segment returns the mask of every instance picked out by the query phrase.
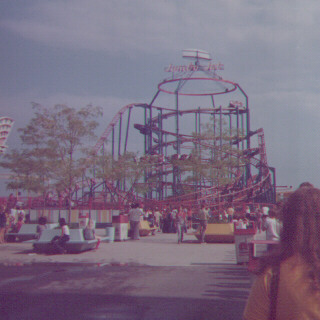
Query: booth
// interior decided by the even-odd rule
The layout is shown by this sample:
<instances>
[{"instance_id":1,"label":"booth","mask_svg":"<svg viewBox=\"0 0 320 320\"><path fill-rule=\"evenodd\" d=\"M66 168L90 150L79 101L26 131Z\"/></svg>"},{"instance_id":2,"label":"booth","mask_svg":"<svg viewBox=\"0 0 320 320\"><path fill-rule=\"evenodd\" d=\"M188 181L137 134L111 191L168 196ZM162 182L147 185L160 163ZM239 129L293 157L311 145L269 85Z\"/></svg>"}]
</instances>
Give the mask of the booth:
<instances>
[{"instance_id":1,"label":"booth","mask_svg":"<svg viewBox=\"0 0 320 320\"><path fill-rule=\"evenodd\" d=\"M115 238L114 236L115 241L122 241L127 240L128 236L128 216L126 215L116 215L118 216L113 216L112 223L115 229Z\"/></svg>"},{"instance_id":2,"label":"booth","mask_svg":"<svg viewBox=\"0 0 320 320\"><path fill-rule=\"evenodd\" d=\"M113 223L108 223L105 229L106 231L107 242L112 243L114 242L115 236L115 227L111 224Z\"/></svg>"},{"instance_id":3,"label":"booth","mask_svg":"<svg viewBox=\"0 0 320 320\"><path fill-rule=\"evenodd\" d=\"M235 241L234 236L234 227L233 223L209 223L207 226L205 233L205 242L210 243L232 243ZM194 234L199 241L201 238L199 228Z\"/></svg>"},{"instance_id":4,"label":"booth","mask_svg":"<svg viewBox=\"0 0 320 320\"><path fill-rule=\"evenodd\" d=\"M244 228L245 227L235 221L234 226L234 232L235 244L236 258L237 264L248 263L249 261L249 243L253 240L256 233L257 229L254 223L248 225Z\"/></svg>"}]
</instances>

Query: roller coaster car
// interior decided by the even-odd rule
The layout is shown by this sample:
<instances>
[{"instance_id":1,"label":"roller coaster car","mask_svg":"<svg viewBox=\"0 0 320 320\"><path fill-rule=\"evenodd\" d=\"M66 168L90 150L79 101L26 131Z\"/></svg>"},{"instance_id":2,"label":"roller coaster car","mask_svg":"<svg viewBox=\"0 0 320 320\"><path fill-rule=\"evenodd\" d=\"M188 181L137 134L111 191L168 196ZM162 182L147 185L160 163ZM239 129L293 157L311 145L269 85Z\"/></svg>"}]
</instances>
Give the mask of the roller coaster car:
<instances>
[{"instance_id":1,"label":"roller coaster car","mask_svg":"<svg viewBox=\"0 0 320 320\"><path fill-rule=\"evenodd\" d=\"M243 155L249 157L253 157L258 154L259 154L260 150L259 148L254 148L250 149L247 149L242 152Z\"/></svg>"},{"instance_id":2,"label":"roller coaster car","mask_svg":"<svg viewBox=\"0 0 320 320\"><path fill-rule=\"evenodd\" d=\"M179 160L179 154L175 154L171 156L171 161Z\"/></svg>"},{"instance_id":3,"label":"roller coaster car","mask_svg":"<svg viewBox=\"0 0 320 320\"><path fill-rule=\"evenodd\" d=\"M164 161L164 157L163 155L155 154L146 154L148 155L141 156L140 159L141 162L156 163L162 163Z\"/></svg>"},{"instance_id":4,"label":"roller coaster car","mask_svg":"<svg viewBox=\"0 0 320 320\"><path fill-rule=\"evenodd\" d=\"M150 134L151 131L149 127L139 124L134 124L134 128L140 131L141 134L145 135Z\"/></svg>"},{"instance_id":5,"label":"roller coaster car","mask_svg":"<svg viewBox=\"0 0 320 320\"><path fill-rule=\"evenodd\" d=\"M180 156L180 160L187 160L189 156L190 155L184 154L183 154Z\"/></svg>"},{"instance_id":6,"label":"roller coaster car","mask_svg":"<svg viewBox=\"0 0 320 320\"><path fill-rule=\"evenodd\" d=\"M168 158L172 161L180 160L184 161L185 160L189 160L191 159L191 155L185 154L175 154L170 157L172 158Z\"/></svg>"}]
</instances>

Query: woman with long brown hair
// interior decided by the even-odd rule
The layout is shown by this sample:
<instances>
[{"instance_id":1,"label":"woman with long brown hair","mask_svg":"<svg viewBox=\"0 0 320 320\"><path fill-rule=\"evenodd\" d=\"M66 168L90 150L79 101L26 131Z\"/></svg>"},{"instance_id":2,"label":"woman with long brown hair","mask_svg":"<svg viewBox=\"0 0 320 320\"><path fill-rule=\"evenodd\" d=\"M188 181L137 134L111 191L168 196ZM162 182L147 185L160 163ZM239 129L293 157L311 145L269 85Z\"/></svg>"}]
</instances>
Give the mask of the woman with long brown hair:
<instances>
[{"instance_id":1,"label":"woman with long brown hair","mask_svg":"<svg viewBox=\"0 0 320 320\"><path fill-rule=\"evenodd\" d=\"M248 320L268 320L272 319L285 320L295 320L320 319L320 190L313 187L303 187L295 191L289 198L287 203L283 208L283 228L278 252L276 252L262 260L261 268L253 286L245 309L243 319Z\"/></svg>"}]
</instances>

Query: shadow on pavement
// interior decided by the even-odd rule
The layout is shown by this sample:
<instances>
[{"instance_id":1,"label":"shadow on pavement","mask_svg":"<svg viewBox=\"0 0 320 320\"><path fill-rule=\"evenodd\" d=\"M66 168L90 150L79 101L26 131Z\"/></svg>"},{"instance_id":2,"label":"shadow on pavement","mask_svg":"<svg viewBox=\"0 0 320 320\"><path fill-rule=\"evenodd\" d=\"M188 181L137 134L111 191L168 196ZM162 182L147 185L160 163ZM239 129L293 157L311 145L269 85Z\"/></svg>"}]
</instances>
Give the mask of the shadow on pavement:
<instances>
[{"instance_id":1,"label":"shadow on pavement","mask_svg":"<svg viewBox=\"0 0 320 320\"><path fill-rule=\"evenodd\" d=\"M250 291L251 285L250 281L247 279L251 277L248 272L245 268L239 268L238 266L226 265L215 265L214 267L210 268L208 272L214 274L214 282L208 284L209 289L205 291L204 296L208 297L212 297L223 301L228 300L232 304L238 301L239 302L245 303L248 297Z\"/></svg>"},{"instance_id":2,"label":"shadow on pavement","mask_svg":"<svg viewBox=\"0 0 320 320\"><path fill-rule=\"evenodd\" d=\"M197 266L191 267L157 267L125 266L121 267L113 266L100 267L71 264L37 264L21 267L6 267L0 266L0 319L13 320L42 320L97 319L120 320L205 320L209 319L222 320L240 320L248 294L250 285L249 276L245 268L236 265L220 264L206 264Z\"/></svg>"},{"instance_id":3,"label":"shadow on pavement","mask_svg":"<svg viewBox=\"0 0 320 320\"><path fill-rule=\"evenodd\" d=\"M18 319L23 320L30 319L34 320L81 319L89 320L93 319L128 320L153 320L157 319L170 320L205 320L209 319L222 320L238 319L243 310L243 303L236 301L223 301L208 299L163 298L155 297L137 297L112 295L76 294L10 294L0 294L1 307L0 312L1 318L7 320Z\"/></svg>"}]
</instances>

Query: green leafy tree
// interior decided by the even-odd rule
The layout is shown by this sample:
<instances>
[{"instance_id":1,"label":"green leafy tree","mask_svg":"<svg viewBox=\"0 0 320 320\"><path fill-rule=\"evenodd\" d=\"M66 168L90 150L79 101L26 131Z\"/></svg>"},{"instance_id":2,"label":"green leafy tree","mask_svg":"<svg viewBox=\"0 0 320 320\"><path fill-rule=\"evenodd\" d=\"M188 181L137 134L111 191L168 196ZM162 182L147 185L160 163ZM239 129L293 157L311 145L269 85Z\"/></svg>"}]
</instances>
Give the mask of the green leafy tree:
<instances>
[{"instance_id":1,"label":"green leafy tree","mask_svg":"<svg viewBox=\"0 0 320 320\"><path fill-rule=\"evenodd\" d=\"M19 189L45 193L49 189L53 189L62 194L66 195L70 202L77 183L84 173L87 155L86 144L94 138L96 138L94 132L98 125L97 118L102 115L101 108L89 105L78 110L64 105L56 105L52 108L46 108L37 103L33 103L33 108L35 112L34 116L26 127L19 129L22 144L22 148L13 150L6 155L1 163L1 166L9 169L12 174L12 178L7 185L8 188L19 187Z\"/></svg>"},{"instance_id":2,"label":"green leafy tree","mask_svg":"<svg viewBox=\"0 0 320 320\"><path fill-rule=\"evenodd\" d=\"M235 168L244 167L244 164L240 162L239 158L240 152L237 147L233 146L233 141L241 137L241 133L234 129L227 128L222 125L221 130L219 126L215 131L211 122L203 124L201 133L194 133L193 135L196 142L188 158L184 160L177 159L172 162L173 166L179 170L182 184L185 193L193 191L197 191L197 188L203 186L211 186L222 187L228 184L232 181Z\"/></svg>"},{"instance_id":3,"label":"green leafy tree","mask_svg":"<svg viewBox=\"0 0 320 320\"><path fill-rule=\"evenodd\" d=\"M7 189L12 190L16 190L20 189L37 193L45 191L46 185L45 179L46 173L46 169L44 165L42 160L36 158L36 154L31 152L27 150L21 150L14 149L10 152L5 154L0 164L4 168L8 169L11 174L9 181L7 184Z\"/></svg>"},{"instance_id":4,"label":"green leafy tree","mask_svg":"<svg viewBox=\"0 0 320 320\"><path fill-rule=\"evenodd\" d=\"M131 193L135 191L140 193L143 188L141 188L141 179L144 175L144 172L147 167L147 164L139 160L136 153L132 152L127 152L115 159L109 154L98 156L96 161L95 174L97 178L100 178L109 182L114 186L117 186L118 189L128 193Z\"/></svg>"}]
</instances>

